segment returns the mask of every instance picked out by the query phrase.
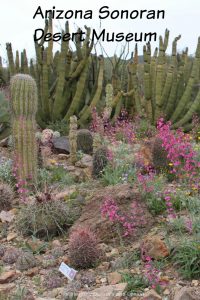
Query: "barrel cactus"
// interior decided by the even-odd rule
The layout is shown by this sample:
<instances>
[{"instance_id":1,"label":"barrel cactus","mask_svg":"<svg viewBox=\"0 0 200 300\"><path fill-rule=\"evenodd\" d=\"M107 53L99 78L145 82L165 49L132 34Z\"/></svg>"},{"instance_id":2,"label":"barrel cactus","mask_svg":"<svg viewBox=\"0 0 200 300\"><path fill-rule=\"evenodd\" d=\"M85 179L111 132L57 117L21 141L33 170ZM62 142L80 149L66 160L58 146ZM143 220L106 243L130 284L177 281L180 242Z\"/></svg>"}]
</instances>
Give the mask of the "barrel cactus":
<instances>
[{"instance_id":1,"label":"barrel cactus","mask_svg":"<svg viewBox=\"0 0 200 300\"><path fill-rule=\"evenodd\" d=\"M12 189L9 184L4 183L0 183L0 211L3 210L7 210L11 209L11 205L12 201L14 198L14 193Z\"/></svg>"},{"instance_id":2,"label":"barrel cactus","mask_svg":"<svg viewBox=\"0 0 200 300\"><path fill-rule=\"evenodd\" d=\"M158 171L166 170L168 168L168 164L169 162L167 157L167 153L165 149L163 148L162 144L162 140L160 138L156 138L153 142L152 149L152 156L153 164L154 168Z\"/></svg>"},{"instance_id":3,"label":"barrel cactus","mask_svg":"<svg viewBox=\"0 0 200 300\"><path fill-rule=\"evenodd\" d=\"M102 174L103 170L107 164L108 162L108 152L107 148L103 146L103 147L98 148L94 155L93 160L93 176L96 177L100 177Z\"/></svg>"},{"instance_id":4,"label":"barrel cactus","mask_svg":"<svg viewBox=\"0 0 200 300\"><path fill-rule=\"evenodd\" d=\"M90 131L86 129L80 129L77 134L77 149L78 151L82 151L83 153L91 155L93 152L93 139L92 135Z\"/></svg>"},{"instance_id":5,"label":"barrel cactus","mask_svg":"<svg viewBox=\"0 0 200 300\"><path fill-rule=\"evenodd\" d=\"M19 184L23 185L27 185L27 179L31 185L35 185L37 182L37 146L35 134L36 130L36 123L35 119L37 111L37 89L35 81L31 76L22 74L18 74L13 76L11 80L11 105L12 121L13 141L15 153L15 170L17 179Z\"/></svg>"}]
</instances>

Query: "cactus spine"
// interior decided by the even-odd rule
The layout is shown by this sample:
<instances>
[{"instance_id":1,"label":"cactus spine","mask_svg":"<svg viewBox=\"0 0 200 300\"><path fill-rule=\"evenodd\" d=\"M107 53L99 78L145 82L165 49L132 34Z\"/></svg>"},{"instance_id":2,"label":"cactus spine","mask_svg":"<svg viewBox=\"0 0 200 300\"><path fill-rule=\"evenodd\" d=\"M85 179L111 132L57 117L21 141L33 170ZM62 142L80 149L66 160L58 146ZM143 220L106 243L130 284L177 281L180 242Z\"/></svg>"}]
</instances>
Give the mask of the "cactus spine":
<instances>
[{"instance_id":1,"label":"cactus spine","mask_svg":"<svg viewBox=\"0 0 200 300\"><path fill-rule=\"evenodd\" d=\"M12 122L13 138L15 154L16 164L17 177L18 181L24 184L28 182L28 180L31 185L35 185L37 182L37 145L35 137L36 127L36 123L35 118L37 110L37 89L36 84L34 80L31 76L22 74L18 74L13 76L11 80L11 100Z\"/></svg>"}]
</instances>

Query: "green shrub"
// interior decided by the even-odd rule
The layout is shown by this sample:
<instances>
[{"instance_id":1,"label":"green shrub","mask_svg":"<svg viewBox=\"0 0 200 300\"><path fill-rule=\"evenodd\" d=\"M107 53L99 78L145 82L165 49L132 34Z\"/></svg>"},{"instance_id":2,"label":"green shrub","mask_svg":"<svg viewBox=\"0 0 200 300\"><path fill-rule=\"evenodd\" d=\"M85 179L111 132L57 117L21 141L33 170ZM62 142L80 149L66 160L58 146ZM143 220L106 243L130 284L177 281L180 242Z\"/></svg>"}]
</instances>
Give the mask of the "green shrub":
<instances>
[{"instance_id":1,"label":"green shrub","mask_svg":"<svg viewBox=\"0 0 200 300\"><path fill-rule=\"evenodd\" d=\"M187 240L189 241L184 241L179 245L176 247L175 252L173 257L174 265L178 270L184 279L199 279L200 277L200 245L198 241L191 240L193 241Z\"/></svg>"}]
</instances>

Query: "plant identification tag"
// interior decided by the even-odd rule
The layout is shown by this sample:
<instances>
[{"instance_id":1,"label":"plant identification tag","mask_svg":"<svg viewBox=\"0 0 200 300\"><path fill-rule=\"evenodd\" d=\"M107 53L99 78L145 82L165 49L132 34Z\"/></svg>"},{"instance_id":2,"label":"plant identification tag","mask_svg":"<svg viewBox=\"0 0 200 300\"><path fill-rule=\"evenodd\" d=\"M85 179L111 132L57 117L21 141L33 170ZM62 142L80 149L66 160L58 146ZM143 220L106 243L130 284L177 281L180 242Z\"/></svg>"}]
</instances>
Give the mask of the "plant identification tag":
<instances>
[{"instance_id":1,"label":"plant identification tag","mask_svg":"<svg viewBox=\"0 0 200 300\"><path fill-rule=\"evenodd\" d=\"M72 268L71 268L63 262L62 262L59 268L59 271L64 275L71 281L73 280L76 275L77 271Z\"/></svg>"}]
</instances>

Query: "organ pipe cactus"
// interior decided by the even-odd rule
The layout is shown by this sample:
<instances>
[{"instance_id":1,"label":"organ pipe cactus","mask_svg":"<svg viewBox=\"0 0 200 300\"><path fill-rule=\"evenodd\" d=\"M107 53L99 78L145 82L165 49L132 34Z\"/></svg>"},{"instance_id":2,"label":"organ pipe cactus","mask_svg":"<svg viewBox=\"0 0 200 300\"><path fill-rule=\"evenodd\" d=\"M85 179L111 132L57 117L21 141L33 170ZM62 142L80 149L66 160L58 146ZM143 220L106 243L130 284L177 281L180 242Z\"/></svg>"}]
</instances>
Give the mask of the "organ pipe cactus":
<instances>
[{"instance_id":1,"label":"organ pipe cactus","mask_svg":"<svg viewBox=\"0 0 200 300\"><path fill-rule=\"evenodd\" d=\"M13 139L15 155L15 165L17 174L18 183L25 185L29 184L34 186L37 182L37 145L35 136L36 128L36 123L35 118L37 111L37 105L38 101L37 96L37 89L35 81L31 76L23 74L18 74L13 76L11 80L11 101L12 123Z\"/></svg>"}]
</instances>

